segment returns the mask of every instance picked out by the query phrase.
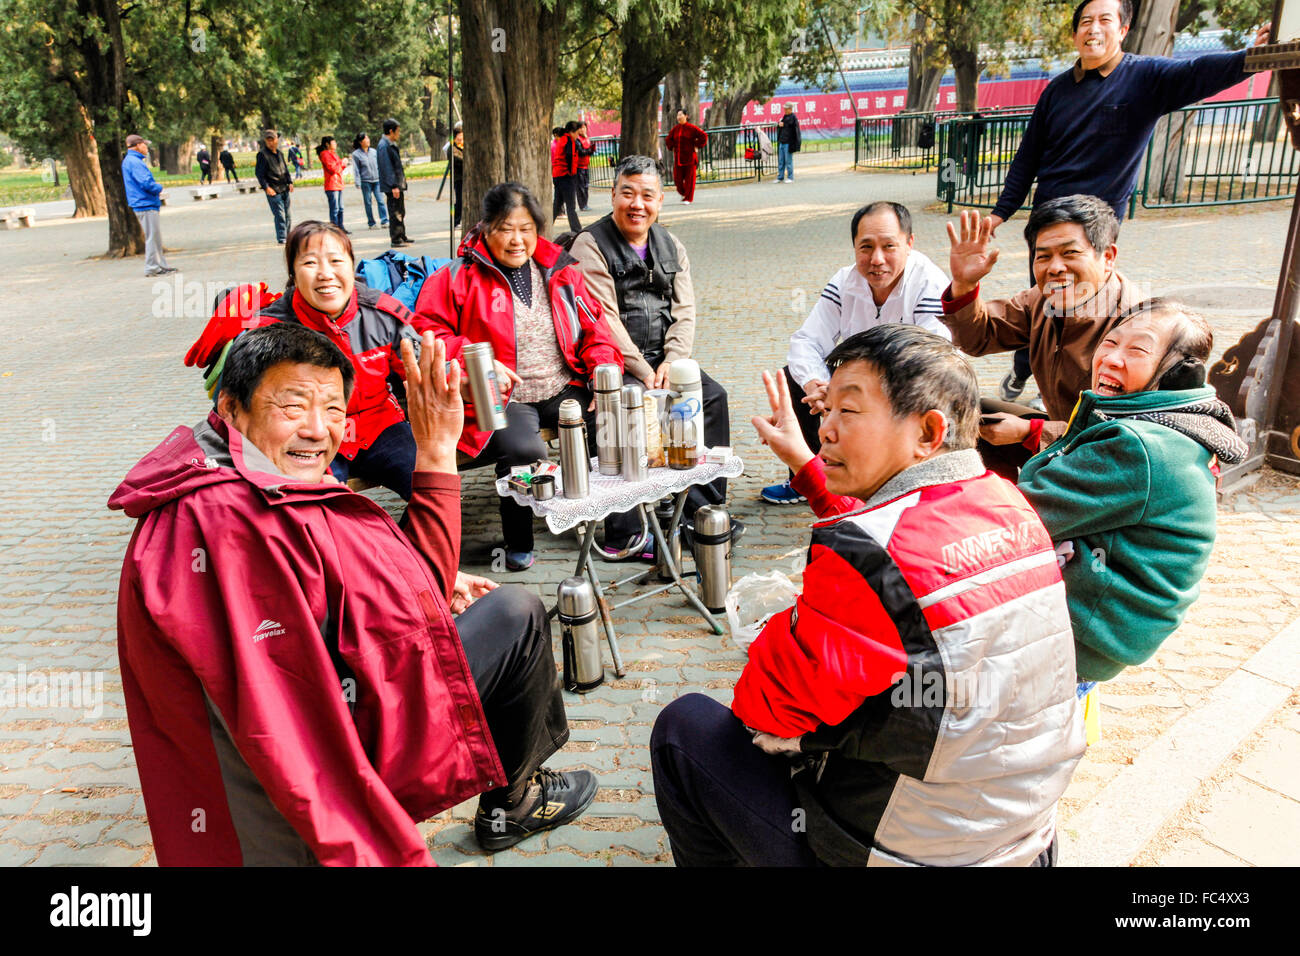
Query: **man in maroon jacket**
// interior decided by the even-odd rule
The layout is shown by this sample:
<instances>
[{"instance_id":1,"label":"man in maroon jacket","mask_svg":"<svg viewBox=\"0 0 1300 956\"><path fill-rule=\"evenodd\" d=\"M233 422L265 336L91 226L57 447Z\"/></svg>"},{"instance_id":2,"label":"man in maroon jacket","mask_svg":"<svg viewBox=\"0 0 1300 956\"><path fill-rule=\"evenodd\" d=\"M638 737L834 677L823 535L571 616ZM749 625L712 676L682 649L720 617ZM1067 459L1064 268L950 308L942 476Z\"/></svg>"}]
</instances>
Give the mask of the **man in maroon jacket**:
<instances>
[{"instance_id":1,"label":"man in maroon jacket","mask_svg":"<svg viewBox=\"0 0 1300 956\"><path fill-rule=\"evenodd\" d=\"M417 459L403 533L379 506L329 477L328 466L343 437L354 368L338 347L314 331L283 322L241 335L228 355L215 411L195 429L178 428L132 470L108 504L139 520L125 556L118 603L119 657L132 737L157 859L161 865L428 864L431 858L416 823L481 793L474 831L481 846L493 851L576 818L594 798L597 783L590 772L553 773L539 766L569 738L544 609L539 599L518 588L503 587L475 602L454 622L451 611L460 539L460 502L455 449L463 421L458 365L445 372L445 348L426 333L418 365L409 341L402 347Z\"/></svg>"}]
</instances>

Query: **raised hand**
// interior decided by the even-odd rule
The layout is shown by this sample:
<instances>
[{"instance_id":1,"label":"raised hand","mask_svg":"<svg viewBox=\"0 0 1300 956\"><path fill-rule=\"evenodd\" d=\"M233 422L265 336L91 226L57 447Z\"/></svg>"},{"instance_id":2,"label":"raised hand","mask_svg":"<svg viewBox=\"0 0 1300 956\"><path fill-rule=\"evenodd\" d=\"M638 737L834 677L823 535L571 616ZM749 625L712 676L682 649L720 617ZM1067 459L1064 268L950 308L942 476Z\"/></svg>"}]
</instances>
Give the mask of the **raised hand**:
<instances>
[{"instance_id":1,"label":"raised hand","mask_svg":"<svg viewBox=\"0 0 1300 956\"><path fill-rule=\"evenodd\" d=\"M754 416L751 421L764 445L768 445L782 462L797 474L814 456L804 438L794 411L784 374L773 376L769 371L763 371L762 376L772 413L770 417Z\"/></svg>"},{"instance_id":2,"label":"raised hand","mask_svg":"<svg viewBox=\"0 0 1300 956\"><path fill-rule=\"evenodd\" d=\"M974 210L963 210L960 216L960 236L951 222L946 225L950 240L950 274L952 278L952 296L959 299L973 291L983 277L990 273L999 256L999 250L991 245L993 231L995 227L992 217L981 218Z\"/></svg>"},{"instance_id":3,"label":"raised hand","mask_svg":"<svg viewBox=\"0 0 1300 956\"><path fill-rule=\"evenodd\" d=\"M401 356L406 376L408 415L417 449L415 470L456 473L456 445L463 429L464 405L460 395L461 370L458 362L446 363L446 344L429 330L421 337L421 354L417 364L411 341L404 338L401 342Z\"/></svg>"}]
</instances>

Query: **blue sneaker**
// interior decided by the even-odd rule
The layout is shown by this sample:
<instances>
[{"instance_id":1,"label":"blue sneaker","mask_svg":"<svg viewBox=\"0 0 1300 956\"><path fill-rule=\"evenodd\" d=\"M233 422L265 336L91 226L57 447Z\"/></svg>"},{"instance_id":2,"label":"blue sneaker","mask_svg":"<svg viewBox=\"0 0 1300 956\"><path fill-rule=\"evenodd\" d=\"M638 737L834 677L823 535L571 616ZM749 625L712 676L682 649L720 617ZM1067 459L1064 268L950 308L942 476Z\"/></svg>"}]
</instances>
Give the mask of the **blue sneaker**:
<instances>
[{"instance_id":1,"label":"blue sneaker","mask_svg":"<svg viewBox=\"0 0 1300 956\"><path fill-rule=\"evenodd\" d=\"M526 570L534 564L534 554L532 551L520 552L508 552L505 557L507 570L514 572Z\"/></svg>"},{"instance_id":2,"label":"blue sneaker","mask_svg":"<svg viewBox=\"0 0 1300 956\"><path fill-rule=\"evenodd\" d=\"M763 501L770 503L782 505L806 502L806 498L794 490L789 480L785 482L766 487L761 491L760 496Z\"/></svg>"}]
</instances>

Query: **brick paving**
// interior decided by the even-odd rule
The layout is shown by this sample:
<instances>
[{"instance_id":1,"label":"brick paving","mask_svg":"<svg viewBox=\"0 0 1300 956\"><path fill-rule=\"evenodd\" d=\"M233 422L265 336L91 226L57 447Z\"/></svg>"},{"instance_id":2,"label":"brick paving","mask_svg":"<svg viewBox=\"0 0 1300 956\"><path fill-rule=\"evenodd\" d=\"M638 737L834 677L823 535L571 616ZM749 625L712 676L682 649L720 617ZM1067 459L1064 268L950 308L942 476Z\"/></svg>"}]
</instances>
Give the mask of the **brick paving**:
<instances>
[{"instance_id":1,"label":"brick paving","mask_svg":"<svg viewBox=\"0 0 1300 956\"><path fill-rule=\"evenodd\" d=\"M0 319L1 472L12 492L0 505L0 674L89 674L76 707L52 708L47 700L0 708L0 864L140 865L153 860L116 667L114 612L117 576L133 523L103 506L127 469L177 424L193 424L206 412L198 374L179 362L202 326L214 291L230 283L261 279L278 287L285 271L266 204L256 195L166 208L161 223L170 261L184 271L168 280L144 279L142 260L103 261L104 222L42 221L33 229L0 234L10 280L11 307ZM797 182L701 189L689 208L669 197L661 217L690 252L701 319L696 357L731 393L733 443L746 461L746 474L732 483L732 511L749 529L735 562L735 575L780 566L795 574L806 542L807 512L761 505L756 492L784 474L753 438L747 419L763 408L760 369L780 369L788 338L832 273L850 260L847 218L861 202L878 197L905 201L914 212L917 246L946 268L946 215L933 206L934 177L851 173L848 153L800 157ZM472 803L420 825L440 865L662 865L671 861L655 808L646 742L661 706L685 692L704 692L726 703L745 657L728 638L709 635L679 597L616 611L628 676L568 702L573 740L551 765L592 768L602 780L597 802L581 821L491 857L478 853L467 825ZM1104 736L1082 763L1060 809L1064 825L1128 764L1300 612L1299 542L1300 481L1270 473L1220 508L1219 542L1199 600L1182 628L1146 666L1130 669L1103 689ZM1268 313L1289 212L1283 202L1217 212L1142 213L1123 228L1119 268L1159 294L1177 293L1195 302L1212 319L1220 352ZM487 473L477 472L465 479L464 566L488 574L499 530ZM437 183L416 182L408 207L415 252L446 255L446 204L433 201ZM572 571L576 542L539 531L539 562L525 574L492 576L526 584L553 601L555 585ZM1028 269L1015 220L1001 230L1002 258L986 289L996 295L1018 290ZM359 195L349 188L345 215L360 256L375 256L386 247L386 233L365 230ZM311 186L294 195L296 216L326 218L324 197ZM1214 822L1201 835L1220 852L1233 853L1232 824ZM976 360L983 387L993 389L1010 357ZM1280 731L1295 732L1295 698L1275 719ZM607 209L607 197L595 195L589 222ZM1155 849L1140 862L1167 862Z\"/></svg>"}]
</instances>

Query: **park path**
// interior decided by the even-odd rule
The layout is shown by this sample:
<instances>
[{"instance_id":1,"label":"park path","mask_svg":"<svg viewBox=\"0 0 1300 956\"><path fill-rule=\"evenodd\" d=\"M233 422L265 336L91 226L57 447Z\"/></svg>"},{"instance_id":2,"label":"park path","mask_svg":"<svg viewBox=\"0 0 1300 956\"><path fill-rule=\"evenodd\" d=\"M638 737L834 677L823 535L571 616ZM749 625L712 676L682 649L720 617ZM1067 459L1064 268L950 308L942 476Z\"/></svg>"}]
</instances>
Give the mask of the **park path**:
<instances>
[{"instance_id":1,"label":"park path","mask_svg":"<svg viewBox=\"0 0 1300 956\"><path fill-rule=\"evenodd\" d=\"M150 864L152 855L115 661L116 579L132 523L104 504L129 467L178 424L193 424L207 411L198 373L179 361L204 324L216 289L259 278L278 288L286 274L266 203L254 195L168 206L161 220L169 257L183 272L163 280L144 279L142 261L103 261L104 221L42 220L32 229L0 233L11 305L0 318L0 471L10 492L0 504L0 675L78 671L102 682L102 694L78 708L0 706L0 864ZM1295 768L1300 729L1295 695L1300 676L1275 661L1290 647L1283 629L1300 615L1299 482L1271 474L1220 508L1219 543L1200 598L1180 632L1149 662L1105 686L1104 737L1085 757L1061 807L1066 862L1086 862L1093 848L1144 864L1209 859L1296 863L1295 840L1268 839L1273 826L1295 821L1300 799L1294 780L1268 775L1282 753ZM945 215L932 210L934 177L853 173L848 153L798 156L795 183L702 188L690 207L669 195L662 216L690 253L701 317L696 350L704 368L730 389L734 446L746 460L746 474L732 483L732 510L750 529L735 561L735 575L776 567L797 570L810 518L802 509L763 506L756 493L784 473L755 440L747 419L764 407L759 371L782 367L787 341L832 273L851 259L847 217L866 199L897 199L914 210L917 247L946 267ZM568 702L574 738L554 764L595 769L603 786L594 810L579 822L490 858L476 852L462 806L422 825L438 863L477 865L644 865L670 862L654 803L647 747L652 720L665 703L686 692L702 692L726 702L745 658L727 638L709 635L672 599L667 607L637 606L617 615L628 676ZM1184 295L1207 312L1221 352L1269 311L1288 213L1284 203L1213 212L1141 215L1123 227L1120 268L1158 293ZM1160 792L1159 812L1118 828L1106 802L1161 778L1157 757L1195 737L1197 715L1219 713L1242 685L1270 705L1225 729L1203 750L1213 765ZM486 473L465 476L464 554L466 567L487 574L499 527ZM446 256L446 203L433 200L437 182L416 182L407 208L416 251ZM571 570L575 544L539 532L539 562L526 573L507 576L547 597ZM1028 262L1014 221L1002 229L1003 258L987 289L997 295L1019 290ZM346 217L360 256L375 256L387 247L386 233L364 229L359 193L348 188ZM294 215L325 218L325 197L312 186L294 192ZM1008 360L995 356L975 362L984 388L993 389ZM608 211L608 196L594 195L587 223Z\"/></svg>"}]
</instances>

